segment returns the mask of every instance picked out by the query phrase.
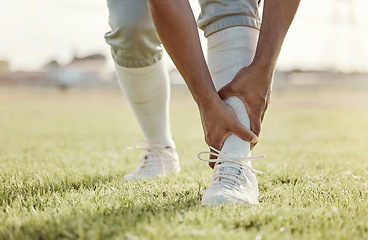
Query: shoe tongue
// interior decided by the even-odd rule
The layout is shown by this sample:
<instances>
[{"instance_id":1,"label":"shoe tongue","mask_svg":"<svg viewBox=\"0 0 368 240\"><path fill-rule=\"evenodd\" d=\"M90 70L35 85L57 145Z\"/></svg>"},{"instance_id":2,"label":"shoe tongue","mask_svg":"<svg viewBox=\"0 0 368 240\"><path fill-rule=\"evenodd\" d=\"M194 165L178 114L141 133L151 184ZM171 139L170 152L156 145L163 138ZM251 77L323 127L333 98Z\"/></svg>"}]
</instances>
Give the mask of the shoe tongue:
<instances>
[{"instance_id":1,"label":"shoe tongue","mask_svg":"<svg viewBox=\"0 0 368 240\"><path fill-rule=\"evenodd\" d=\"M229 184L232 186L236 185L235 184L235 182L229 179L221 177L222 176L227 175L235 178L236 176L240 176L241 172L240 168L239 170L236 163L226 162L222 162L224 163L218 163L219 172L219 176L218 181L225 184Z\"/></svg>"},{"instance_id":2,"label":"shoe tongue","mask_svg":"<svg viewBox=\"0 0 368 240\"><path fill-rule=\"evenodd\" d=\"M223 163L221 164L221 168L220 172L223 173L233 173L239 175L237 174L241 174L241 172L239 168L241 167L239 166L238 168L237 164L231 163Z\"/></svg>"},{"instance_id":3,"label":"shoe tongue","mask_svg":"<svg viewBox=\"0 0 368 240\"><path fill-rule=\"evenodd\" d=\"M228 152L224 154L230 158L234 159L238 159L242 157L240 154L235 153L231 152Z\"/></svg>"},{"instance_id":4,"label":"shoe tongue","mask_svg":"<svg viewBox=\"0 0 368 240\"><path fill-rule=\"evenodd\" d=\"M241 154L237 153L230 152L226 152L225 155L231 159L236 160L234 161L238 161L236 159L243 159L250 156L250 153L249 156L245 156ZM250 167L251 167L251 162L249 161L241 161L239 160L239 162L243 162L244 163Z\"/></svg>"},{"instance_id":5,"label":"shoe tongue","mask_svg":"<svg viewBox=\"0 0 368 240\"><path fill-rule=\"evenodd\" d=\"M144 155L143 157L144 159L143 161L147 163L148 162L157 161L159 157L158 156L157 152L153 151L148 149Z\"/></svg>"}]
</instances>

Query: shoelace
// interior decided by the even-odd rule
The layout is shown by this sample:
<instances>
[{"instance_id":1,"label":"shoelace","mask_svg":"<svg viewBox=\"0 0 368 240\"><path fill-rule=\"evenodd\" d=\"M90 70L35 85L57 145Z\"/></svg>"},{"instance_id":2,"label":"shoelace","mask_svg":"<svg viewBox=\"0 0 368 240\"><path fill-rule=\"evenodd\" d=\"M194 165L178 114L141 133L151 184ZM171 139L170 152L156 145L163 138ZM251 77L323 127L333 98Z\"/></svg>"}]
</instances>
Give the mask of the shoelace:
<instances>
[{"instance_id":1,"label":"shoelace","mask_svg":"<svg viewBox=\"0 0 368 240\"><path fill-rule=\"evenodd\" d=\"M168 149L165 146L161 144L154 143L150 143L144 140L137 140L134 145L126 148L126 149L131 150L143 150L147 153L143 156L141 160L140 165L141 168L148 167L154 165L158 164L157 163L156 159L152 157L150 157L150 155L154 155L158 157L161 167L163 174L166 174L166 172L164 160L162 156L162 153L170 155L173 154L169 151L163 151Z\"/></svg>"},{"instance_id":2,"label":"shoelace","mask_svg":"<svg viewBox=\"0 0 368 240\"><path fill-rule=\"evenodd\" d=\"M231 171L223 172L219 171L215 171L215 174L213 178L213 182L215 183L217 179L226 179L232 182L234 187L236 183L241 186L241 181L246 180L240 176L241 171L243 168L247 169L253 173L255 172L260 174L264 174L262 172L254 169L246 164L245 161L250 161L266 157L264 155L247 157L243 156L234 157L224 153L210 146L210 149L216 152L204 151L198 152L198 158L203 161L207 162L211 162L225 164L219 168L231 168L236 171ZM202 154L207 154L218 157L216 159L206 159L201 157ZM217 164L216 167L220 167Z\"/></svg>"}]
</instances>

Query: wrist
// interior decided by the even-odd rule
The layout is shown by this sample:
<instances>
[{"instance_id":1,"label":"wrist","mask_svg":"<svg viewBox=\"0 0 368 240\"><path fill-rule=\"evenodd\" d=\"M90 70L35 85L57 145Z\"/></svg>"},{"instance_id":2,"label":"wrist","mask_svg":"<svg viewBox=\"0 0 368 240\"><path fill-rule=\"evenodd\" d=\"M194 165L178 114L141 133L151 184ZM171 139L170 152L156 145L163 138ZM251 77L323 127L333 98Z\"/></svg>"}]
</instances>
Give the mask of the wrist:
<instances>
[{"instance_id":1,"label":"wrist","mask_svg":"<svg viewBox=\"0 0 368 240\"><path fill-rule=\"evenodd\" d=\"M255 69L255 70L267 75L268 76L272 76L274 72L275 68L275 63L269 59L256 58L256 56L250 66Z\"/></svg>"},{"instance_id":2,"label":"wrist","mask_svg":"<svg viewBox=\"0 0 368 240\"><path fill-rule=\"evenodd\" d=\"M217 105L223 103L222 99L220 97L216 91L215 94L203 94L202 97L195 99L196 102L200 111L202 112L204 110L208 110L214 107L219 106Z\"/></svg>"},{"instance_id":3,"label":"wrist","mask_svg":"<svg viewBox=\"0 0 368 240\"><path fill-rule=\"evenodd\" d=\"M201 99L201 101L197 101L197 104L200 111L207 110L208 110L219 105L217 104L220 104L220 100L222 102L221 98L218 96L216 96L212 98Z\"/></svg>"},{"instance_id":4,"label":"wrist","mask_svg":"<svg viewBox=\"0 0 368 240\"><path fill-rule=\"evenodd\" d=\"M259 76L257 78L257 82L264 87L269 88L270 88L272 84L275 67L270 63L265 61L263 62L254 61L247 67L253 69L254 73L255 76Z\"/></svg>"}]
</instances>

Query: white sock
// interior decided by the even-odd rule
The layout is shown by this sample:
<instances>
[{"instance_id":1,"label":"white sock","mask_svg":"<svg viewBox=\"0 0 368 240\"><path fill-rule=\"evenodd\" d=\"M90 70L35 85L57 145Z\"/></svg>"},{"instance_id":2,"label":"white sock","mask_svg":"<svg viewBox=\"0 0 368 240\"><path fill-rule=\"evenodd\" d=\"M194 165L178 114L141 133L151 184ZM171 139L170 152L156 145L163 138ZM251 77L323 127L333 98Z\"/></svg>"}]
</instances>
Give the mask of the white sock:
<instances>
[{"instance_id":1,"label":"white sock","mask_svg":"<svg viewBox=\"0 0 368 240\"><path fill-rule=\"evenodd\" d=\"M238 26L222 30L213 34L208 37L208 64L214 84L217 90L221 89L222 87L231 82L240 69L250 64L253 60L257 44L259 31L253 28L242 26ZM230 153L240 154L244 156L250 156L250 144L233 134L227 138L221 150L225 153ZM237 97L230 97L224 101L231 106L235 111L240 122L245 126L250 129L250 120L246 109L241 100Z\"/></svg>"},{"instance_id":2,"label":"white sock","mask_svg":"<svg viewBox=\"0 0 368 240\"><path fill-rule=\"evenodd\" d=\"M143 133L145 140L149 143L154 144L158 144L175 148L175 145L170 132L169 115L169 105L170 85L167 71L163 59L154 64L146 67L138 68L128 68L115 64L116 72L121 90L122 90L131 106L137 119Z\"/></svg>"}]
</instances>

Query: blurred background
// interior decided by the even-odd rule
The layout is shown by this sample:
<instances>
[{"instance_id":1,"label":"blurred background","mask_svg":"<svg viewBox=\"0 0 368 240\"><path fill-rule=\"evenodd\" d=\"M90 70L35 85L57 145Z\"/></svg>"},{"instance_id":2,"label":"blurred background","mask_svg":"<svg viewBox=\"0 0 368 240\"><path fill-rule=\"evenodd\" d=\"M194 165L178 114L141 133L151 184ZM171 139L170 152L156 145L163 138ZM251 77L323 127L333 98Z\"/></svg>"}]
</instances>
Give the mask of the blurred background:
<instances>
[{"instance_id":1,"label":"blurred background","mask_svg":"<svg viewBox=\"0 0 368 240\"><path fill-rule=\"evenodd\" d=\"M68 0L19 0L15 1L0 1L0 28L1 32L0 45L0 86L29 86L69 88L95 86L113 87L117 86L109 48L103 37L105 32L109 31L107 6L105 1L97 0L80 0L76 1ZM275 77L274 88L282 88L288 86L334 86L346 88L368 88L368 16L366 12L368 8L368 2L364 0L310 0L302 1L298 12L286 38L280 57ZM184 83L168 56L165 56L172 84L180 86ZM200 9L196 0L190 0L195 16L198 16ZM206 41L201 30L200 32L203 48L206 55Z\"/></svg>"}]
</instances>

